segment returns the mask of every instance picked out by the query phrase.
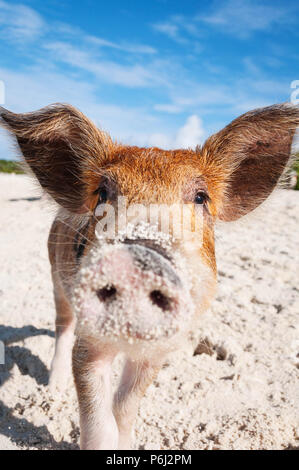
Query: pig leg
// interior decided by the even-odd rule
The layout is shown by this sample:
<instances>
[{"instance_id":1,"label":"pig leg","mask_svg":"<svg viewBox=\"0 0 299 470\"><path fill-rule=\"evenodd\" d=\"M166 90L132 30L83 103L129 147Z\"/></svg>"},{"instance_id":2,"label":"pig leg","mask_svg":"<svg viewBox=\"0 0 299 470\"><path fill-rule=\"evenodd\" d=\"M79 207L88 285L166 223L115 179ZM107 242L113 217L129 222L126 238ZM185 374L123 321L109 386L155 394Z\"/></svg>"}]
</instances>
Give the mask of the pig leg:
<instances>
[{"instance_id":1,"label":"pig leg","mask_svg":"<svg viewBox=\"0 0 299 470\"><path fill-rule=\"evenodd\" d=\"M81 449L86 450L116 450L118 445L118 428L112 410L111 366L116 353L108 346L104 347L100 350L91 346L88 341L82 338L78 338L73 349L73 369L79 404L80 413L81 445Z\"/></svg>"},{"instance_id":2,"label":"pig leg","mask_svg":"<svg viewBox=\"0 0 299 470\"><path fill-rule=\"evenodd\" d=\"M49 384L50 388L53 392L57 389L62 391L66 388L68 380L71 376L72 350L74 339L74 329L75 323L70 304L66 298L62 288L58 282L54 283L54 296L56 308L56 335L55 352L51 367Z\"/></svg>"},{"instance_id":3,"label":"pig leg","mask_svg":"<svg viewBox=\"0 0 299 470\"><path fill-rule=\"evenodd\" d=\"M133 425L138 411L140 401L149 385L150 385L157 375L161 367L162 363L158 363L153 364L148 361L134 361L130 359L127 359L124 369L119 387L114 397L114 414L117 421L119 432L119 441L118 448L124 450L130 449L130 444Z\"/></svg>"}]
</instances>

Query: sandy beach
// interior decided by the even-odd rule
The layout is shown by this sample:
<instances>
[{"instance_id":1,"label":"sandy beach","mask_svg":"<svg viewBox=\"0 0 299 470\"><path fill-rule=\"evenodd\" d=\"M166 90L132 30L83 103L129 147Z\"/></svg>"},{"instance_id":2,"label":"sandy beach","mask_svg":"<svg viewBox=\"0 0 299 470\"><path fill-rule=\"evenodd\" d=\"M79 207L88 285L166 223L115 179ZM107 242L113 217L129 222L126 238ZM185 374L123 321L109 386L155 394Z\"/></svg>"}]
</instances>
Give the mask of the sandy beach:
<instances>
[{"instance_id":1,"label":"sandy beach","mask_svg":"<svg viewBox=\"0 0 299 470\"><path fill-rule=\"evenodd\" d=\"M210 310L202 316L200 331L193 332L193 342L188 349L170 355L157 379L149 388L142 402L136 423L133 447L137 449L278 449L299 448L299 335L298 331L299 289L299 191L279 190L269 203L255 215L241 222L219 226L217 230L217 249L219 284L217 295ZM54 349L54 306L46 244L49 229L55 213L27 176L0 174L0 260L0 340L5 343L5 364L0 366L0 449L78 449L79 434L77 401L73 384L69 383L66 393L54 396L49 391L47 385L49 369ZM115 382L118 376L119 362L115 368Z\"/></svg>"}]
</instances>

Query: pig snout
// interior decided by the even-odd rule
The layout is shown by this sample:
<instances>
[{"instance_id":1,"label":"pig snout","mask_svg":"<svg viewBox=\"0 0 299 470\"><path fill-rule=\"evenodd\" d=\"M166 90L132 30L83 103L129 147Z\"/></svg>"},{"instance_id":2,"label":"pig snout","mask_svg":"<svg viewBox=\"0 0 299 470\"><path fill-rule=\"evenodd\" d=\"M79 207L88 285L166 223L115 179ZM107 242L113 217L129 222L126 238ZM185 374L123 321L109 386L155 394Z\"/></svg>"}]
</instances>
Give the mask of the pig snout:
<instances>
[{"instance_id":1,"label":"pig snout","mask_svg":"<svg viewBox=\"0 0 299 470\"><path fill-rule=\"evenodd\" d=\"M172 336L181 330L192 313L192 304L181 272L167 254L158 247L154 247L145 241L138 243L127 240L117 245L108 245L105 249L101 248L98 253L93 253L82 269L78 286L75 290L76 307L79 327L85 328L101 336L126 339L130 343L136 340L156 340Z\"/></svg>"}]
</instances>

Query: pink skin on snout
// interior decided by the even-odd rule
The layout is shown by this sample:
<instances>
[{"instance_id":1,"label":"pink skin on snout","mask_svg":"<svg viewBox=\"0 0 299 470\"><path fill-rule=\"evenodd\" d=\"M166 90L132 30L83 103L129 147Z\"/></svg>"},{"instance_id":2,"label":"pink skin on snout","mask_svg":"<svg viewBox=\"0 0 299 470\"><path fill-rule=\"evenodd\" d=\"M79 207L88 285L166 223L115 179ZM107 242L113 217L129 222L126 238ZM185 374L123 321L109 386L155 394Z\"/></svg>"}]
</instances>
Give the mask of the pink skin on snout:
<instances>
[{"instance_id":1,"label":"pink skin on snout","mask_svg":"<svg viewBox=\"0 0 299 470\"><path fill-rule=\"evenodd\" d=\"M78 318L78 327L97 335L119 339L124 339L131 343L135 340L156 340L167 337L172 336L184 327L183 316L186 322L192 311L189 305L186 294L181 286L176 286L165 276L154 273L151 269L144 270L139 266L126 245L109 246L101 257L101 250L98 258L91 256L85 264L80 274L79 286L75 291L75 302ZM161 264L170 266L170 262L161 256Z\"/></svg>"}]
</instances>

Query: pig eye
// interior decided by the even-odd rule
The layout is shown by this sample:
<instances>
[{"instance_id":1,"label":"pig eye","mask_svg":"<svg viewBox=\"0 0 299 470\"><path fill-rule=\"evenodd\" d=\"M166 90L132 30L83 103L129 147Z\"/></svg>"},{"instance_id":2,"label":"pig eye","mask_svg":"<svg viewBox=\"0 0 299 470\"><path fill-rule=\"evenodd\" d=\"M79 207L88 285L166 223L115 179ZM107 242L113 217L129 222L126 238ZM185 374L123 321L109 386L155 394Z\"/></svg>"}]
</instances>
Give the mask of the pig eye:
<instances>
[{"instance_id":1,"label":"pig eye","mask_svg":"<svg viewBox=\"0 0 299 470\"><path fill-rule=\"evenodd\" d=\"M103 204L107 202L108 198L108 194L107 189L103 188L99 188L98 193L99 195L98 204Z\"/></svg>"},{"instance_id":2,"label":"pig eye","mask_svg":"<svg viewBox=\"0 0 299 470\"><path fill-rule=\"evenodd\" d=\"M194 199L194 203L200 205L201 205L205 204L208 200L209 198L207 194L203 191L199 191L196 195Z\"/></svg>"}]
</instances>

